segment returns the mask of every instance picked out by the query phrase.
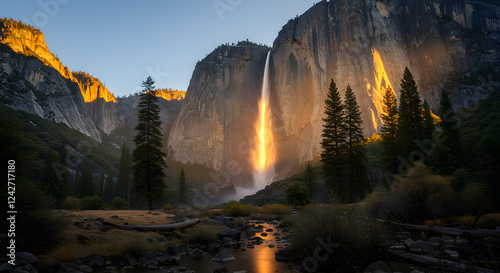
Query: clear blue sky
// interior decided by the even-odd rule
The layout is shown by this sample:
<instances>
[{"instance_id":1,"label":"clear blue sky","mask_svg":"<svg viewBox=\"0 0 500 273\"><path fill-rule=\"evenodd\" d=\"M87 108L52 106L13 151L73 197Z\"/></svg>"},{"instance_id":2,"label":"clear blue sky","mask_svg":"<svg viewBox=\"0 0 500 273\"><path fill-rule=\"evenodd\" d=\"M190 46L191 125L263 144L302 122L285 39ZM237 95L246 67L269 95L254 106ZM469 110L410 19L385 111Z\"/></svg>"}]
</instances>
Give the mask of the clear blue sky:
<instances>
[{"instance_id":1,"label":"clear blue sky","mask_svg":"<svg viewBox=\"0 0 500 273\"><path fill-rule=\"evenodd\" d=\"M155 79L157 87L186 90L196 62L202 59L220 44L237 42L246 39L271 46L281 28L290 19L305 12L318 0L154 0L146 1L101 0L1 0L0 16L25 21L38 28L44 33L46 42L50 50L59 57L61 61L73 71L85 71L103 81L110 91L119 96L127 95L140 90L140 84L149 74Z\"/></svg>"}]
</instances>

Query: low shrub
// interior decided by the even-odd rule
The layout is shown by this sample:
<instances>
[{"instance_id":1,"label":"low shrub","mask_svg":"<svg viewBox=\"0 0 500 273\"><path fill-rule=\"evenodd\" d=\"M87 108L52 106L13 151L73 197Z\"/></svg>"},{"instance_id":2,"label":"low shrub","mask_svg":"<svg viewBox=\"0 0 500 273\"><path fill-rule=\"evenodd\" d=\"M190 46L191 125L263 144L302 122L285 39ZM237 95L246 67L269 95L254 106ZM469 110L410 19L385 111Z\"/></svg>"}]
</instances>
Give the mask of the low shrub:
<instances>
[{"instance_id":1,"label":"low shrub","mask_svg":"<svg viewBox=\"0 0 500 273\"><path fill-rule=\"evenodd\" d=\"M286 189L286 199L288 204L297 205L304 205L309 203L309 197L310 193L308 188L306 186L302 186L302 184L298 181L296 181Z\"/></svg>"},{"instance_id":2,"label":"low shrub","mask_svg":"<svg viewBox=\"0 0 500 273\"><path fill-rule=\"evenodd\" d=\"M450 178L433 174L424 164L420 163L409 170L406 177L396 177L396 182L391 190L383 188L376 189L365 198L366 207L368 212L374 217L395 220L400 219L404 221L411 219L418 221L422 221L429 218L441 217L456 214L459 210L456 205L458 202L456 192L451 188Z\"/></svg>"},{"instance_id":3,"label":"low shrub","mask_svg":"<svg viewBox=\"0 0 500 273\"><path fill-rule=\"evenodd\" d=\"M163 209L165 212L169 212L174 208L173 206L169 204L165 204L163 207Z\"/></svg>"},{"instance_id":4,"label":"low shrub","mask_svg":"<svg viewBox=\"0 0 500 273\"><path fill-rule=\"evenodd\" d=\"M119 210L126 209L127 205L126 201L122 198L118 196L115 196L111 202L111 206L115 209Z\"/></svg>"},{"instance_id":5,"label":"low shrub","mask_svg":"<svg viewBox=\"0 0 500 273\"><path fill-rule=\"evenodd\" d=\"M234 220L234 224L241 227L242 226L246 225L246 223L244 219L242 218L238 218Z\"/></svg>"},{"instance_id":6,"label":"low shrub","mask_svg":"<svg viewBox=\"0 0 500 273\"><path fill-rule=\"evenodd\" d=\"M207 245L216 240L217 238L217 233L222 230L219 225L202 224L198 224L194 226L187 229L186 228L186 232L189 236L187 240L188 244L189 243L197 244L196 243Z\"/></svg>"},{"instance_id":7,"label":"low shrub","mask_svg":"<svg viewBox=\"0 0 500 273\"><path fill-rule=\"evenodd\" d=\"M291 240L294 259L300 261L310 257L312 253L318 253L321 257L328 256L322 261L318 261L318 270L322 270L334 268L336 272L345 272L352 271L353 267L361 268L379 258L380 253L385 249L389 234L384 227L384 225L368 217L366 213L360 209L354 209L343 210L337 207L322 205L309 205L302 210L297 217L293 218L292 225L292 236Z\"/></svg>"},{"instance_id":8,"label":"low shrub","mask_svg":"<svg viewBox=\"0 0 500 273\"><path fill-rule=\"evenodd\" d=\"M234 200L229 201L223 205L223 209L222 214L235 217L240 216L248 216L257 211L257 208L249 204L243 205L239 202Z\"/></svg>"},{"instance_id":9,"label":"low shrub","mask_svg":"<svg viewBox=\"0 0 500 273\"><path fill-rule=\"evenodd\" d=\"M488 206L487 196L488 188L486 184L478 183L468 183L462 190L461 195L460 193L463 208L465 212L476 213L479 211L484 211Z\"/></svg>"},{"instance_id":10,"label":"low shrub","mask_svg":"<svg viewBox=\"0 0 500 273\"><path fill-rule=\"evenodd\" d=\"M69 195L60 205L61 209L72 210L81 210L82 208L82 206L80 200L74 197L70 196Z\"/></svg>"},{"instance_id":11,"label":"low shrub","mask_svg":"<svg viewBox=\"0 0 500 273\"><path fill-rule=\"evenodd\" d=\"M195 208L188 208L190 207L184 208L177 207L169 211L177 216L181 216L189 218L198 218L200 215L200 210L199 210Z\"/></svg>"},{"instance_id":12,"label":"low shrub","mask_svg":"<svg viewBox=\"0 0 500 273\"><path fill-rule=\"evenodd\" d=\"M263 213L267 214L280 215L286 215L291 214L291 210L292 210L291 206L284 205L280 204L273 204L271 205L266 205L261 208L260 207L260 212Z\"/></svg>"},{"instance_id":13,"label":"low shrub","mask_svg":"<svg viewBox=\"0 0 500 273\"><path fill-rule=\"evenodd\" d=\"M91 196L85 196L79 201L81 201L82 209L85 210L100 210L104 208L104 202L101 197L97 196L89 197Z\"/></svg>"}]
</instances>

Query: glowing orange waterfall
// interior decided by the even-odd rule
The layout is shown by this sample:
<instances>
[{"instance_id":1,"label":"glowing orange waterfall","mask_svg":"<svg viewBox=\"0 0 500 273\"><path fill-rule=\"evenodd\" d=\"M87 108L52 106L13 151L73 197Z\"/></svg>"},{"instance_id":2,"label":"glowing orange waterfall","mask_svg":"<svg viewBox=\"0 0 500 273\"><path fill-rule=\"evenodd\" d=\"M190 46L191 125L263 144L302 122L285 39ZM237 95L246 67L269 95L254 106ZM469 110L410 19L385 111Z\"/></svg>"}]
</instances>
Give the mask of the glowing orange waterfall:
<instances>
[{"instance_id":1,"label":"glowing orange waterfall","mask_svg":"<svg viewBox=\"0 0 500 273\"><path fill-rule=\"evenodd\" d=\"M259 103L259 116L255 126L256 133L255 140L255 147L252 153L252 159L254 167L254 188L258 190L263 188L267 185L271 183L274 175L274 166L275 156L271 119L271 113L269 105L269 68L270 52L268 52L264 72L264 76L261 94L261 99Z\"/></svg>"}]
</instances>

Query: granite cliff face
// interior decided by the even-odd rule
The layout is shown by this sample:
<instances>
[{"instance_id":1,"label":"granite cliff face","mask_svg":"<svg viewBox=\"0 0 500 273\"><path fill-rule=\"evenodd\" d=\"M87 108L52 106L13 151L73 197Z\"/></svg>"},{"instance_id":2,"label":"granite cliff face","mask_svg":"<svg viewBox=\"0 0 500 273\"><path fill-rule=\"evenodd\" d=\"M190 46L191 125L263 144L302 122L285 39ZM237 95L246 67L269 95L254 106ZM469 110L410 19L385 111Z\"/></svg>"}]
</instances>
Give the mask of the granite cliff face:
<instances>
[{"instance_id":1,"label":"granite cliff face","mask_svg":"<svg viewBox=\"0 0 500 273\"><path fill-rule=\"evenodd\" d=\"M110 136L116 140L116 145L126 142L130 146L135 133L133 129L137 123L136 117L137 113L138 95L120 99L120 103L101 81L85 72L72 72L59 61L48 49L42 33L38 30L16 21L0 19L0 98L3 103L17 110L22 110L54 121L63 123L101 142L105 136ZM164 90L157 95L163 98L160 102L161 114L163 118L163 125L164 135L167 136L170 128L180 108L184 95L182 91L172 92Z\"/></svg>"},{"instance_id":2,"label":"granite cliff face","mask_svg":"<svg viewBox=\"0 0 500 273\"><path fill-rule=\"evenodd\" d=\"M500 55L499 50L500 6L484 1L454 1L386 0L382 1L362 0L339 0L319 3L304 14L284 26L273 44L275 109L281 113L280 117L285 127L278 135L278 161L280 172L284 176L293 170L292 164L299 164L311 159L321 152L322 120L326 95L331 77L336 82L342 96L348 84L356 93L364 122L364 132L366 136L379 132L382 122L380 118L383 92L387 86L391 85L399 98L400 81L405 67L410 68L417 83L422 98L427 100L433 110L437 110L441 90L445 88L451 92L455 107L465 106L487 95L489 88L476 81L473 85L464 84L468 78L477 78L481 70L498 74Z\"/></svg>"},{"instance_id":3,"label":"granite cliff face","mask_svg":"<svg viewBox=\"0 0 500 273\"><path fill-rule=\"evenodd\" d=\"M254 124L258 109L257 103L260 97L265 59L269 48L246 42L241 42L234 46L220 46L203 60L197 64L188 88L185 100L169 137L167 146L172 156L177 160L183 163L195 163L207 166L215 170L226 170L236 177L249 173L251 167L248 161L250 157L250 143L254 134Z\"/></svg>"},{"instance_id":4,"label":"granite cliff face","mask_svg":"<svg viewBox=\"0 0 500 273\"><path fill-rule=\"evenodd\" d=\"M321 153L321 137L324 103L330 80L334 79L342 95L348 84L353 88L361 108L366 137L380 131L382 94L390 84L399 98L399 86L405 66L410 69L419 87L421 97L429 102L433 110L437 110L441 90L445 88L450 92L455 107L466 106L489 94L488 76L498 77L500 55L499 50L500 6L492 1L445 0L441 1L401 0L337 0L320 2L302 15L288 22L278 34L271 51L271 103L277 159L277 179L290 175L302 164ZM245 49L238 47L220 47L197 65L192 77L187 96L169 139L168 146L176 160L203 164L232 176L229 166L244 166L248 161L247 154L239 152L242 145L251 146L258 98L267 49ZM250 170L241 167L234 173L241 174Z\"/></svg>"}]
</instances>

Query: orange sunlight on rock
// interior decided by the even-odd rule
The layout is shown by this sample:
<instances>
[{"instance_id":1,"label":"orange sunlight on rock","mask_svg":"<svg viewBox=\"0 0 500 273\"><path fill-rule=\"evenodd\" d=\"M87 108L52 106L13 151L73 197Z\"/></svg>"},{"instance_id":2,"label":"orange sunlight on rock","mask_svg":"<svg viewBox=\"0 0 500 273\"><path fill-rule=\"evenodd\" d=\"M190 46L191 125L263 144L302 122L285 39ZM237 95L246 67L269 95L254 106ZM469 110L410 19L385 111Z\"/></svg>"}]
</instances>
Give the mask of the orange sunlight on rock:
<instances>
[{"instance_id":1,"label":"orange sunlight on rock","mask_svg":"<svg viewBox=\"0 0 500 273\"><path fill-rule=\"evenodd\" d=\"M373 102L375 106L376 110L371 109L372 123L374 129L378 131L378 125L381 124L379 121L382 110L383 95L384 95L386 88L391 87L392 91L393 89L383 63L382 59L378 51L374 48L370 51L372 52L374 68L374 85L370 85L367 81L367 91Z\"/></svg>"},{"instance_id":2,"label":"orange sunlight on rock","mask_svg":"<svg viewBox=\"0 0 500 273\"><path fill-rule=\"evenodd\" d=\"M1 19L2 27L0 34L0 43L7 45L15 52L30 57L34 57L40 60L46 65L55 69L64 77L78 84L80 88L82 96L85 102L92 102L98 98L102 98L107 102L117 102L115 96L96 78L86 75L79 77L72 72L65 66L61 63L58 57L53 55L48 48L45 42L43 33L37 29L16 21L11 22Z\"/></svg>"}]
</instances>

